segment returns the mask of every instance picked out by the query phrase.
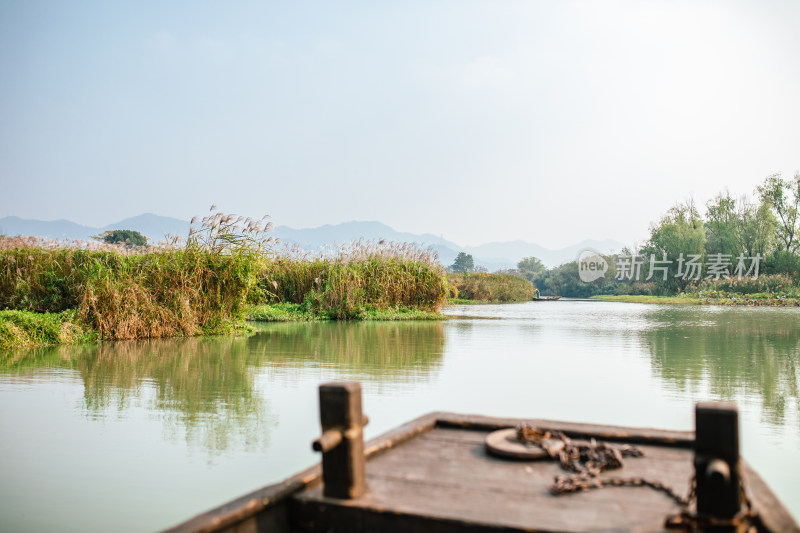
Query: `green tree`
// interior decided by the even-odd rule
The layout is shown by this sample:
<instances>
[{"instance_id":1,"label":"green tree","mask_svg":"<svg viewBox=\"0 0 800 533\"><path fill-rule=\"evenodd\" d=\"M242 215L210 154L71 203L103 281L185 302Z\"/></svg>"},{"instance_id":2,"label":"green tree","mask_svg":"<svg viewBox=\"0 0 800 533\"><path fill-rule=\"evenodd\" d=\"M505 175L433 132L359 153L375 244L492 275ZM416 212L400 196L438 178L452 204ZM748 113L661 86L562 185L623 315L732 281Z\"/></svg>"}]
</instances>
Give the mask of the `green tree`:
<instances>
[{"instance_id":1,"label":"green tree","mask_svg":"<svg viewBox=\"0 0 800 533\"><path fill-rule=\"evenodd\" d=\"M101 234L91 238L110 244L124 244L130 246L146 246L148 238L137 231L133 230L108 230Z\"/></svg>"},{"instance_id":2,"label":"green tree","mask_svg":"<svg viewBox=\"0 0 800 533\"><path fill-rule=\"evenodd\" d=\"M729 191L719 194L707 203L706 221L704 227L706 238L706 254L727 254L734 257L742 252L738 233L739 227L735 199L731 197Z\"/></svg>"},{"instance_id":3,"label":"green tree","mask_svg":"<svg viewBox=\"0 0 800 533\"><path fill-rule=\"evenodd\" d=\"M738 204L737 211L737 232L739 251L749 257L755 257L757 253L764 257L772 250L776 231L776 221L768 202L761 201L757 204L743 195Z\"/></svg>"},{"instance_id":4,"label":"green tree","mask_svg":"<svg viewBox=\"0 0 800 533\"><path fill-rule=\"evenodd\" d=\"M461 273L469 273L474 271L474 261L472 255L468 254L464 252L460 252L457 256L454 262L450 268L452 272Z\"/></svg>"},{"instance_id":5,"label":"green tree","mask_svg":"<svg viewBox=\"0 0 800 533\"><path fill-rule=\"evenodd\" d=\"M780 173L774 174L767 177L762 185L756 188L763 202L768 203L776 216L776 238L785 252L792 252L798 247L797 236L800 231L798 224L798 215L800 208L800 172L796 172L793 179L783 180Z\"/></svg>"},{"instance_id":6,"label":"green tree","mask_svg":"<svg viewBox=\"0 0 800 533\"><path fill-rule=\"evenodd\" d=\"M517 263L517 268L521 276L532 282L538 276L545 273L546 268L538 258L534 257L525 257Z\"/></svg>"},{"instance_id":7,"label":"green tree","mask_svg":"<svg viewBox=\"0 0 800 533\"><path fill-rule=\"evenodd\" d=\"M682 254L685 259L692 255L699 255L701 264L704 258L706 239L703 227L703 223L692 201L672 207L661 220L651 228L651 237L641 250L648 260L653 256L658 260L662 260L665 255L669 262L665 281L662 273L656 272L652 280L670 292L676 292L684 289L692 280L678 271L681 265L679 260ZM649 264L641 270L649 276Z\"/></svg>"}]
</instances>

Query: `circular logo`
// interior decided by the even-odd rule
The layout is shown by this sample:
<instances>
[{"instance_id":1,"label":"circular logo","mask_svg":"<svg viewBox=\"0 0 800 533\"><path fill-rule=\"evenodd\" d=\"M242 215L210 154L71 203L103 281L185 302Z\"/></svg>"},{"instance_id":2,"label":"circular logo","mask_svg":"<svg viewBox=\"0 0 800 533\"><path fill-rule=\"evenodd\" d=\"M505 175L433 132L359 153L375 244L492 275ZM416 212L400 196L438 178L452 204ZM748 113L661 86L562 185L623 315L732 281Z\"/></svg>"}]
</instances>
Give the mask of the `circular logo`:
<instances>
[{"instance_id":1,"label":"circular logo","mask_svg":"<svg viewBox=\"0 0 800 533\"><path fill-rule=\"evenodd\" d=\"M577 260L578 264L578 271L580 279L584 282L589 283L604 277L608 269L608 264L604 257L598 251L587 249L580 252Z\"/></svg>"}]
</instances>

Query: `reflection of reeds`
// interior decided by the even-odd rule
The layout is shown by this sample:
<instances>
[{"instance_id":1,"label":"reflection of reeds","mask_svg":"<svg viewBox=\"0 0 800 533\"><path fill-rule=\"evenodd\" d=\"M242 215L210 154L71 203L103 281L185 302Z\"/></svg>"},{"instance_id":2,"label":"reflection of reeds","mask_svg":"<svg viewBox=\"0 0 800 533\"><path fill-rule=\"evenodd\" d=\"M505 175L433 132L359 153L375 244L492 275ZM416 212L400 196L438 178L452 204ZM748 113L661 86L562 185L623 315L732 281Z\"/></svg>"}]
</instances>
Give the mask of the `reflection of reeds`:
<instances>
[{"instance_id":1,"label":"reflection of reeds","mask_svg":"<svg viewBox=\"0 0 800 533\"><path fill-rule=\"evenodd\" d=\"M260 326L258 333L247 339L249 350L270 363L289 366L304 365L323 365L378 380L383 378L400 379L407 375L425 374L438 367L444 350L445 334L443 325L438 322L351 322L345 323L314 322L310 323L271 323Z\"/></svg>"},{"instance_id":2,"label":"reflection of reeds","mask_svg":"<svg viewBox=\"0 0 800 533\"><path fill-rule=\"evenodd\" d=\"M666 327L657 327L642 333L651 353L651 364L657 374L681 390L708 382L713 396L728 400L738 394L752 395L761 398L766 419L781 425L792 402L800 409L800 317L797 313L790 311L727 310L717 314L709 314L703 310L675 308L657 311L651 316L658 322L663 322Z\"/></svg>"},{"instance_id":3,"label":"reflection of reeds","mask_svg":"<svg viewBox=\"0 0 800 533\"><path fill-rule=\"evenodd\" d=\"M374 381L401 382L428 374L439 366L444 348L444 328L439 322L368 323L315 322L260 325L258 334L248 337L152 339L67 347L61 346L5 353L0 359L0 373L24 375L48 368L67 369L77 373L84 383L84 407L89 415L99 417L141 404L158 414L170 434L182 433L187 440L215 452L230 447L237 438L250 447L266 446L272 421L267 402L255 389L255 377L260 367L277 366L295 369L309 365L322 365L343 373Z\"/></svg>"},{"instance_id":4,"label":"reflection of reeds","mask_svg":"<svg viewBox=\"0 0 800 533\"><path fill-rule=\"evenodd\" d=\"M22 374L41 368L65 368L77 371L84 382L84 406L91 416L105 416L109 410L123 410L144 400L151 402L147 407L156 412L164 420L169 433L183 432L187 441L207 447L211 452L226 449L239 437L249 447L264 447L268 442L271 417L266 411L266 401L256 394L252 366L258 364L258 358L251 357L245 338L181 338L183 339L126 341L89 346L43 348L12 353L1 368L5 373Z\"/></svg>"}]
</instances>

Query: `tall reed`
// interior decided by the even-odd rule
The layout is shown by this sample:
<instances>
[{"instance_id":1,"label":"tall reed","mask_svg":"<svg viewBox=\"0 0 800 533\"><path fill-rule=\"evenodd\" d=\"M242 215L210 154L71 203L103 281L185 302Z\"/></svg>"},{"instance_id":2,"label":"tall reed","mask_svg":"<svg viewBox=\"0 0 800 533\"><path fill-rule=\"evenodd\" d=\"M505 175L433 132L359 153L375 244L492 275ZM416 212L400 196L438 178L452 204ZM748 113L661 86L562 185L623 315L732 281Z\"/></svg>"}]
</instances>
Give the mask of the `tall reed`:
<instances>
[{"instance_id":1,"label":"tall reed","mask_svg":"<svg viewBox=\"0 0 800 533\"><path fill-rule=\"evenodd\" d=\"M525 278L508 274L472 273L474 274L449 274L448 278L455 288L455 292L459 298L473 300L491 302L516 302L532 300L535 296L535 286Z\"/></svg>"},{"instance_id":2,"label":"tall reed","mask_svg":"<svg viewBox=\"0 0 800 533\"><path fill-rule=\"evenodd\" d=\"M297 249L284 249L265 265L260 286L267 302L287 302L305 304L314 311L338 319L358 318L367 309L384 310L392 308L413 308L438 312L446 298L449 285L434 252L406 243L389 243L382 241L356 241L348 245L325 249L316 254L310 254Z\"/></svg>"},{"instance_id":3,"label":"tall reed","mask_svg":"<svg viewBox=\"0 0 800 533\"><path fill-rule=\"evenodd\" d=\"M262 258L270 243L267 233L270 225L247 218L214 212L196 225L194 219L188 241L135 250L125 247L58 245L50 241L17 239L0 239L0 308L57 312L77 308L79 319L106 339L124 339L186 335L229 331L243 316L247 296L255 286Z\"/></svg>"},{"instance_id":4,"label":"tall reed","mask_svg":"<svg viewBox=\"0 0 800 533\"><path fill-rule=\"evenodd\" d=\"M0 237L0 308L53 313L75 310L78 321L107 340L191 335L228 332L245 318L246 305L276 302L302 304L307 311L337 319L359 318L365 311L411 308L437 312L446 299L449 285L434 253L407 244L361 241L311 254L287 247L277 253L269 233L272 223L219 212L213 205L211 214L201 219L193 218L188 238L139 249L98 243L60 242L41 239Z\"/></svg>"}]
</instances>

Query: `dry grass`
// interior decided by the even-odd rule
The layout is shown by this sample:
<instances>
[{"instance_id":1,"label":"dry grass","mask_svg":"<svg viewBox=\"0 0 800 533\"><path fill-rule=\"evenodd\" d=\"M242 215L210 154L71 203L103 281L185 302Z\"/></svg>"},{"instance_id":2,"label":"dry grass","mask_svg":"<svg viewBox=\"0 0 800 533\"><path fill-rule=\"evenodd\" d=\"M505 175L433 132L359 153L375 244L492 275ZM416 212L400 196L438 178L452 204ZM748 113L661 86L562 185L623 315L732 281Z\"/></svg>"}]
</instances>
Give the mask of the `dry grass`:
<instances>
[{"instance_id":1,"label":"dry grass","mask_svg":"<svg viewBox=\"0 0 800 533\"><path fill-rule=\"evenodd\" d=\"M75 310L78 321L105 339L130 339L226 333L243 324L247 305L279 302L301 304L310 313L337 319L359 318L366 312L407 309L437 312L447 296L448 284L434 253L405 244L362 242L325 250L313 255L294 249L272 250L276 241L267 235L272 224L212 210L211 214L200 220L194 219L186 242L176 239L154 246L133 248L121 245L0 236L0 308L53 313Z\"/></svg>"},{"instance_id":2,"label":"dry grass","mask_svg":"<svg viewBox=\"0 0 800 533\"><path fill-rule=\"evenodd\" d=\"M314 312L340 319L359 318L368 309L383 311L389 309L410 308L433 312L439 311L446 298L448 286L444 272L434 252L421 249L407 243L389 243L381 241L358 241L348 245L327 249L312 255L297 249L284 249L265 265L260 285L264 301L304 304Z\"/></svg>"},{"instance_id":3,"label":"dry grass","mask_svg":"<svg viewBox=\"0 0 800 533\"><path fill-rule=\"evenodd\" d=\"M525 278L508 274L472 273L474 274L449 274L448 279L454 288L453 295L458 298L466 300L480 301L490 303L513 302L529 301L535 297L535 286Z\"/></svg>"},{"instance_id":4,"label":"dry grass","mask_svg":"<svg viewBox=\"0 0 800 533\"><path fill-rule=\"evenodd\" d=\"M227 332L243 321L246 298L256 282L266 239L262 238L266 227L249 219L216 213L204 219L201 227L194 227L185 244L174 242L139 249L98 243L63 242L32 238L0 238L0 308L45 312L59 312L76 308L80 321L107 339L127 339Z\"/></svg>"}]
</instances>

